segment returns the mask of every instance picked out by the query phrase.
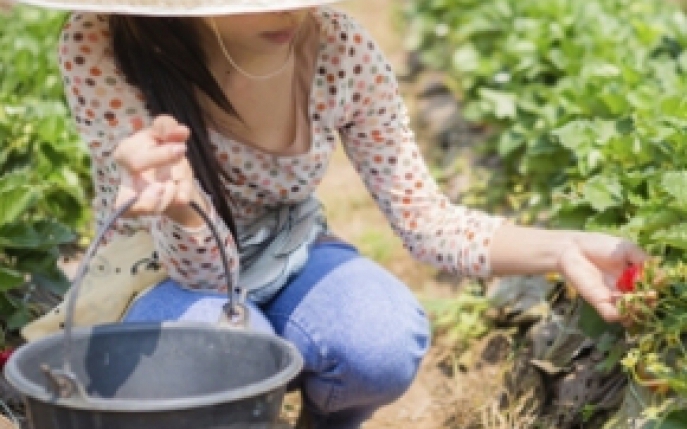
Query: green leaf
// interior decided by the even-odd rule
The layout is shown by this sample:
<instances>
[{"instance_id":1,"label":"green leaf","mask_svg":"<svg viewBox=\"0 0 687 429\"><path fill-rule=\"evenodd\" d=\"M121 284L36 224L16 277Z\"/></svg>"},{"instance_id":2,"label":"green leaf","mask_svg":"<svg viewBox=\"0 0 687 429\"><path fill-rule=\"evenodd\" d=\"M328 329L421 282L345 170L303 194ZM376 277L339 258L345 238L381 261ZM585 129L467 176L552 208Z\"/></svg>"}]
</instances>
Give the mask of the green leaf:
<instances>
[{"instance_id":1,"label":"green leaf","mask_svg":"<svg viewBox=\"0 0 687 429\"><path fill-rule=\"evenodd\" d=\"M611 78L619 76L621 71L616 65L605 63L607 64L588 64L583 68L582 73L585 77L594 78L600 77L601 78Z\"/></svg>"},{"instance_id":2,"label":"green leaf","mask_svg":"<svg viewBox=\"0 0 687 429\"><path fill-rule=\"evenodd\" d=\"M687 171L671 171L663 174L661 178L661 187L674 198L673 203L674 203L682 208L687 209Z\"/></svg>"},{"instance_id":3,"label":"green leaf","mask_svg":"<svg viewBox=\"0 0 687 429\"><path fill-rule=\"evenodd\" d=\"M553 130L552 134L557 136L563 146L573 151L576 151L583 146L590 144L591 140L589 133L590 124L586 121L572 121L557 129Z\"/></svg>"},{"instance_id":4,"label":"green leaf","mask_svg":"<svg viewBox=\"0 0 687 429\"><path fill-rule=\"evenodd\" d=\"M617 132L624 135L631 133L635 130L635 126L634 121L632 117L626 117L616 121L615 125Z\"/></svg>"},{"instance_id":5,"label":"green leaf","mask_svg":"<svg viewBox=\"0 0 687 429\"><path fill-rule=\"evenodd\" d=\"M588 181L584 186L583 191L584 199L596 210L601 212L611 207L615 207L619 205L623 202L622 191L622 187L617 177L596 176Z\"/></svg>"},{"instance_id":6,"label":"green leaf","mask_svg":"<svg viewBox=\"0 0 687 429\"><path fill-rule=\"evenodd\" d=\"M502 91L499 91L487 88L480 88L480 96L492 106L494 117L501 119L516 118L516 98L515 94Z\"/></svg>"},{"instance_id":7,"label":"green leaf","mask_svg":"<svg viewBox=\"0 0 687 429\"><path fill-rule=\"evenodd\" d=\"M26 213L36 200L37 194L35 190L28 186L23 186L12 189L6 189L0 190L0 200L2 203L0 206L0 226L19 221L22 216Z\"/></svg>"},{"instance_id":8,"label":"green leaf","mask_svg":"<svg viewBox=\"0 0 687 429\"><path fill-rule=\"evenodd\" d=\"M47 250L33 250L33 249L26 251L22 249L16 252L12 252L17 261L15 268L21 271L30 273L37 272L44 272L49 270L56 265L58 257L59 257L57 249L53 247Z\"/></svg>"},{"instance_id":9,"label":"green leaf","mask_svg":"<svg viewBox=\"0 0 687 429\"><path fill-rule=\"evenodd\" d=\"M663 421L650 423L649 424L646 429L683 429L687 427L687 410L679 410L671 412Z\"/></svg>"},{"instance_id":10,"label":"green leaf","mask_svg":"<svg viewBox=\"0 0 687 429\"><path fill-rule=\"evenodd\" d=\"M6 315L11 314L15 311L16 305L14 305L8 295L8 294L0 294L0 314ZM4 340L4 336L2 332L0 332L0 344Z\"/></svg>"},{"instance_id":11,"label":"green leaf","mask_svg":"<svg viewBox=\"0 0 687 429\"><path fill-rule=\"evenodd\" d=\"M73 233L66 227L59 223L47 220L30 224L14 224L0 227L0 248L29 249L46 249L61 244L67 243L73 241L75 237Z\"/></svg>"},{"instance_id":12,"label":"green leaf","mask_svg":"<svg viewBox=\"0 0 687 429\"><path fill-rule=\"evenodd\" d=\"M20 329L32 320L32 317L29 310L27 306L22 306L16 310L7 321L7 327L11 330Z\"/></svg>"},{"instance_id":13,"label":"green leaf","mask_svg":"<svg viewBox=\"0 0 687 429\"><path fill-rule=\"evenodd\" d=\"M20 272L14 270L7 267L0 266L0 290L4 291L12 289L19 286L23 284L25 280L24 274Z\"/></svg>"},{"instance_id":14,"label":"green leaf","mask_svg":"<svg viewBox=\"0 0 687 429\"><path fill-rule=\"evenodd\" d=\"M40 288L50 291L58 296L63 296L69 288L70 284L69 280L60 269L55 267L53 270L48 270L38 273L34 273L30 280Z\"/></svg>"},{"instance_id":15,"label":"green leaf","mask_svg":"<svg viewBox=\"0 0 687 429\"><path fill-rule=\"evenodd\" d=\"M651 236L651 240L683 250L687 250L687 224L683 223L678 225L675 225L667 229L658 231Z\"/></svg>"},{"instance_id":16,"label":"green leaf","mask_svg":"<svg viewBox=\"0 0 687 429\"><path fill-rule=\"evenodd\" d=\"M681 221L683 217L682 213L668 208L662 208L652 207L648 210L644 210L633 217L620 228L629 232L635 235L642 234L650 234L661 228L667 228Z\"/></svg>"},{"instance_id":17,"label":"green leaf","mask_svg":"<svg viewBox=\"0 0 687 429\"><path fill-rule=\"evenodd\" d=\"M452 59L453 63L453 67L463 72L471 72L477 70L479 66L479 54L476 50L472 45L464 45L455 51Z\"/></svg>"},{"instance_id":18,"label":"green leaf","mask_svg":"<svg viewBox=\"0 0 687 429\"><path fill-rule=\"evenodd\" d=\"M616 340L623 334L623 329L618 325L613 326L609 326L609 330L615 331L608 337L616 338L614 345L603 355L607 356L597 365L596 369L603 372L610 373L617 367L619 362L627 354L627 346L622 342Z\"/></svg>"},{"instance_id":19,"label":"green leaf","mask_svg":"<svg viewBox=\"0 0 687 429\"><path fill-rule=\"evenodd\" d=\"M581 300L580 306L580 314L578 324L578 326L584 334L593 339L598 339L605 333L611 330L613 326L604 320L592 306L585 301Z\"/></svg>"},{"instance_id":20,"label":"green leaf","mask_svg":"<svg viewBox=\"0 0 687 429\"><path fill-rule=\"evenodd\" d=\"M498 147L498 152L501 157L505 157L524 145L526 140L524 135L515 131L511 131L503 134L499 140Z\"/></svg>"}]
</instances>

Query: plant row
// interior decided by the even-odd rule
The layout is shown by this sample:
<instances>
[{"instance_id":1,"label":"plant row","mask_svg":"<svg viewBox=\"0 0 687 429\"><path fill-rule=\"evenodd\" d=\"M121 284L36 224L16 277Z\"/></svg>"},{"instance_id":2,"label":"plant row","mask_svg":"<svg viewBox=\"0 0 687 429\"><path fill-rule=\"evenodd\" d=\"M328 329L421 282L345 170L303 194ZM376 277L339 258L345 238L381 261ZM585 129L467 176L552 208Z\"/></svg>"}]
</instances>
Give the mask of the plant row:
<instances>
[{"instance_id":1,"label":"plant row","mask_svg":"<svg viewBox=\"0 0 687 429\"><path fill-rule=\"evenodd\" d=\"M620 359L638 385L662 386L659 393L679 398L687 395L686 355L683 334L687 328L687 270L681 262L687 257L687 18L675 4L665 1L625 0L416 0L406 3L406 17L410 29L407 44L428 66L445 71L468 119L495 131L478 149L486 155L499 155L503 168L493 171L487 189L498 194L482 201L486 206L498 201L500 208L519 215L526 222L543 222L550 226L608 232L635 240L655 257L646 270L649 280L638 281L637 289L627 290L621 304L634 327L622 333L630 340L631 350ZM660 413L644 404L644 408L687 425L686 415L667 412L685 405L674 399L661 402ZM598 336L610 327L591 322L587 316L587 326Z\"/></svg>"}]
</instances>

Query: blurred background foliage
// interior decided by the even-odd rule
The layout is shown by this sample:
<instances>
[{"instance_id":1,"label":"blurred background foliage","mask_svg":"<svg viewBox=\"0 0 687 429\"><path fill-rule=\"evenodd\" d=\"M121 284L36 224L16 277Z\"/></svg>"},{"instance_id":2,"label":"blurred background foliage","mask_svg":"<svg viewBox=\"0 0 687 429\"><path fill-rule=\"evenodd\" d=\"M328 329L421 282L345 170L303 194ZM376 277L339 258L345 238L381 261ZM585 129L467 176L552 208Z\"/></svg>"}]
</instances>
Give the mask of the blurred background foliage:
<instances>
[{"instance_id":1,"label":"blurred background foliage","mask_svg":"<svg viewBox=\"0 0 687 429\"><path fill-rule=\"evenodd\" d=\"M417 52L426 66L447 72L448 81L469 120L491 128L491 138L474 149L500 158L502 168L493 170L487 192L470 200L489 209L514 212L522 222L612 232L638 241L653 253L673 260L682 259L687 248L687 196L682 191L687 185L687 35L687 19L674 3L639 0L591 0L582 2L566 0L422 0L406 2L409 50Z\"/></svg>"},{"instance_id":2,"label":"blurred background foliage","mask_svg":"<svg viewBox=\"0 0 687 429\"><path fill-rule=\"evenodd\" d=\"M653 402L646 402L638 412L653 416L646 428L687 427L685 397L687 382L685 340L687 302L683 293L687 280L684 261L687 249L687 45L687 19L682 9L687 2L635 0L415 0L404 2L408 46L428 68L442 72L467 121L490 131L472 149L486 158L499 159L498 165L488 164L487 181L461 193L462 202L515 216L520 223L607 232L633 239L658 259L664 269L663 290L652 291L660 297L652 317L626 335L643 341L634 343L622 362L630 378L639 384L636 368L651 366L651 377L670 387ZM456 308L462 308L461 298L444 308L438 319L447 326L465 324ZM583 318L597 336L610 328L591 312ZM613 429L629 427L624 419L609 424ZM469 168L484 168L476 163Z\"/></svg>"},{"instance_id":3,"label":"blurred background foliage","mask_svg":"<svg viewBox=\"0 0 687 429\"><path fill-rule=\"evenodd\" d=\"M76 134L65 102L62 84L57 65L57 50L58 35L65 18L65 14L16 5L7 15L0 14L0 314L5 330L20 327L36 315L31 306L31 294L42 289L60 296L69 284L56 262L64 246L77 243L80 236L89 233L91 188L88 153Z\"/></svg>"}]
</instances>

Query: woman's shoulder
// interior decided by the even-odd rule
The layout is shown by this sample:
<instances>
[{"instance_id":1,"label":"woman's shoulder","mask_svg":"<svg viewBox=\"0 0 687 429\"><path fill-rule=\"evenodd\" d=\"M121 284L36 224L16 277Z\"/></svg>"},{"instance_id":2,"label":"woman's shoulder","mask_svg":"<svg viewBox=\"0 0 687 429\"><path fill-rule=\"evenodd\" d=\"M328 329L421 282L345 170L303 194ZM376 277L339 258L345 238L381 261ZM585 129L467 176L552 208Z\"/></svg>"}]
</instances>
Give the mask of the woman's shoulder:
<instances>
[{"instance_id":1,"label":"woman's shoulder","mask_svg":"<svg viewBox=\"0 0 687 429\"><path fill-rule=\"evenodd\" d=\"M331 7L321 6L316 11L314 15L320 26L320 37L323 43L336 46L348 45L366 43L374 43L366 29L352 16L343 11Z\"/></svg>"},{"instance_id":2,"label":"woman's shoulder","mask_svg":"<svg viewBox=\"0 0 687 429\"><path fill-rule=\"evenodd\" d=\"M59 53L60 57L63 62L71 62L72 66L94 65L100 62L104 56L111 56L110 49L110 39L109 28L106 15L78 12L70 15L62 29L59 44ZM70 67L64 67L68 70Z\"/></svg>"},{"instance_id":3,"label":"woman's shoulder","mask_svg":"<svg viewBox=\"0 0 687 429\"><path fill-rule=\"evenodd\" d=\"M328 6L320 6L315 10L314 15L324 28L335 29L344 29L353 25L357 25L355 19L350 15L344 11Z\"/></svg>"},{"instance_id":4,"label":"woman's shoulder","mask_svg":"<svg viewBox=\"0 0 687 429\"><path fill-rule=\"evenodd\" d=\"M377 70L387 70L389 66L385 56L378 44L366 29L352 16L342 11L329 7L319 7L314 15L320 26L320 65L327 68L328 74L356 76L363 79L374 78ZM370 69L370 74L364 71Z\"/></svg>"},{"instance_id":5,"label":"woman's shoulder","mask_svg":"<svg viewBox=\"0 0 687 429\"><path fill-rule=\"evenodd\" d=\"M104 40L109 39L109 28L107 15L84 12L75 12L70 14L63 27L62 32L62 42L83 43L95 43Z\"/></svg>"}]
</instances>

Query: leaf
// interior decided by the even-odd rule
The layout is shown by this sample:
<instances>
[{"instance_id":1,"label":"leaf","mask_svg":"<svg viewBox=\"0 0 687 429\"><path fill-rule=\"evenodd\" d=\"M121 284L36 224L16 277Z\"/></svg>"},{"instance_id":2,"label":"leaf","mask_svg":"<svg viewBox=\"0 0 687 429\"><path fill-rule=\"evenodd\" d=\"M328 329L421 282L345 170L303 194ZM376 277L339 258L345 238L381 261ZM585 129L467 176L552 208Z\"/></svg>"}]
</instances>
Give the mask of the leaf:
<instances>
[{"instance_id":1,"label":"leaf","mask_svg":"<svg viewBox=\"0 0 687 429\"><path fill-rule=\"evenodd\" d=\"M581 301L581 305L578 326L584 334L593 339L597 339L607 332L612 329L612 325L605 321L592 306L585 301Z\"/></svg>"},{"instance_id":2,"label":"leaf","mask_svg":"<svg viewBox=\"0 0 687 429\"><path fill-rule=\"evenodd\" d=\"M674 198L673 202L682 208L687 209L687 171L670 171L663 174L661 178L661 187Z\"/></svg>"},{"instance_id":3,"label":"leaf","mask_svg":"<svg viewBox=\"0 0 687 429\"><path fill-rule=\"evenodd\" d=\"M15 268L21 271L30 273L47 271L56 265L59 255L57 249L53 247L47 250L35 250L31 249L27 251L23 250L12 252L17 262Z\"/></svg>"},{"instance_id":4,"label":"leaf","mask_svg":"<svg viewBox=\"0 0 687 429\"><path fill-rule=\"evenodd\" d=\"M647 210L643 210L639 212L627 222L623 225L621 229L631 232L635 235L642 234L649 234L653 233L660 228L667 228L680 222L683 217L680 212L667 208L651 207Z\"/></svg>"},{"instance_id":5,"label":"leaf","mask_svg":"<svg viewBox=\"0 0 687 429\"><path fill-rule=\"evenodd\" d=\"M15 311L12 315L7 322L7 327L11 330L13 330L21 328L31 321L32 317L27 306L22 306Z\"/></svg>"},{"instance_id":6,"label":"leaf","mask_svg":"<svg viewBox=\"0 0 687 429\"><path fill-rule=\"evenodd\" d=\"M49 291L59 296L63 296L69 288L70 284L69 280L60 269L56 268L53 270L49 270L39 273L34 273L31 278L31 281L39 287Z\"/></svg>"},{"instance_id":7,"label":"leaf","mask_svg":"<svg viewBox=\"0 0 687 429\"><path fill-rule=\"evenodd\" d=\"M616 131L621 134L625 135L631 133L635 130L635 126L633 118L628 116L624 118L620 119L615 123Z\"/></svg>"},{"instance_id":8,"label":"leaf","mask_svg":"<svg viewBox=\"0 0 687 429\"><path fill-rule=\"evenodd\" d=\"M589 133L590 126L588 121L572 121L561 127L552 131L553 135L557 136L561 144L565 147L573 151L577 151L581 147L590 143L591 139Z\"/></svg>"},{"instance_id":9,"label":"leaf","mask_svg":"<svg viewBox=\"0 0 687 429\"><path fill-rule=\"evenodd\" d=\"M46 249L61 244L67 243L73 241L75 237L73 233L65 226L57 222L47 220L30 224L14 224L0 227L0 248L29 249Z\"/></svg>"},{"instance_id":10,"label":"leaf","mask_svg":"<svg viewBox=\"0 0 687 429\"><path fill-rule=\"evenodd\" d=\"M0 290L5 291L12 289L19 286L23 284L25 280L24 274L9 268L0 266Z\"/></svg>"},{"instance_id":11,"label":"leaf","mask_svg":"<svg viewBox=\"0 0 687 429\"><path fill-rule=\"evenodd\" d=\"M651 240L683 250L687 250L687 224L683 223L678 225L675 225L667 229L658 231L651 236Z\"/></svg>"},{"instance_id":12,"label":"leaf","mask_svg":"<svg viewBox=\"0 0 687 429\"><path fill-rule=\"evenodd\" d=\"M23 186L12 189L8 189L0 190L0 226L19 221L22 216L26 213L36 200L37 192L29 186Z\"/></svg>"},{"instance_id":13,"label":"leaf","mask_svg":"<svg viewBox=\"0 0 687 429\"><path fill-rule=\"evenodd\" d=\"M588 64L583 68L582 73L584 76L589 78L604 77L610 78L619 76L621 72L620 68L612 64L604 63L606 64Z\"/></svg>"},{"instance_id":14,"label":"leaf","mask_svg":"<svg viewBox=\"0 0 687 429\"><path fill-rule=\"evenodd\" d=\"M626 345L620 341L616 341L613 346L613 347L609 349L607 353L604 353L605 357L596 367L597 370L602 372L609 373L615 369L620 361L627 353ZM618 325L612 326L609 328L616 331L622 331L622 328ZM617 339L620 334L613 336Z\"/></svg>"},{"instance_id":15,"label":"leaf","mask_svg":"<svg viewBox=\"0 0 687 429\"><path fill-rule=\"evenodd\" d=\"M622 191L622 187L617 177L596 176L588 181L584 186L583 191L584 199L596 210L600 212L607 210L608 208L618 206L623 202Z\"/></svg>"},{"instance_id":16,"label":"leaf","mask_svg":"<svg viewBox=\"0 0 687 429\"><path fill-rule=\"evenodd\" d=\"M501 157L505 157L524 145L525 141L525 136L518 132L514 131L510 131L503 134L499 140L498 147L498 152Z\"/></svg>"},{"instance_id":17,"label":"leaf","mask_svg":"<svg viewBox=\"0 0 687 429\"><path fill-rule=\"evenodd\" d=\"M515 118L516 116L516 98L515 94L502 91L499 91L487 88L480 88L479 93L483 100L487 101L493 108L493 113L496 118L502 119Z\"/></svg>"},{"instance_id":18,"label":"leaf","mask_svg":"<svg viewBox=\"0 0 687 429\"><path fill-rule=\"evenodd\" d=\"M649 424L646 429L683 429L687 427L687 410L678 410L672 412L663 420L659 422L654 422Z\"/></svg>"},{"instance_id":19,"label":"leaf","mask_svg":"<svg viewBox=\"0 0 687 429\"><path fill-rule=\"evenodd\" d=\"M452 59L453 63L453 67L462 72L472 72L478 69L479 65L479 54L475 48L471 45L464 45L455 51Z\"/></svg>"}]
</instances>

